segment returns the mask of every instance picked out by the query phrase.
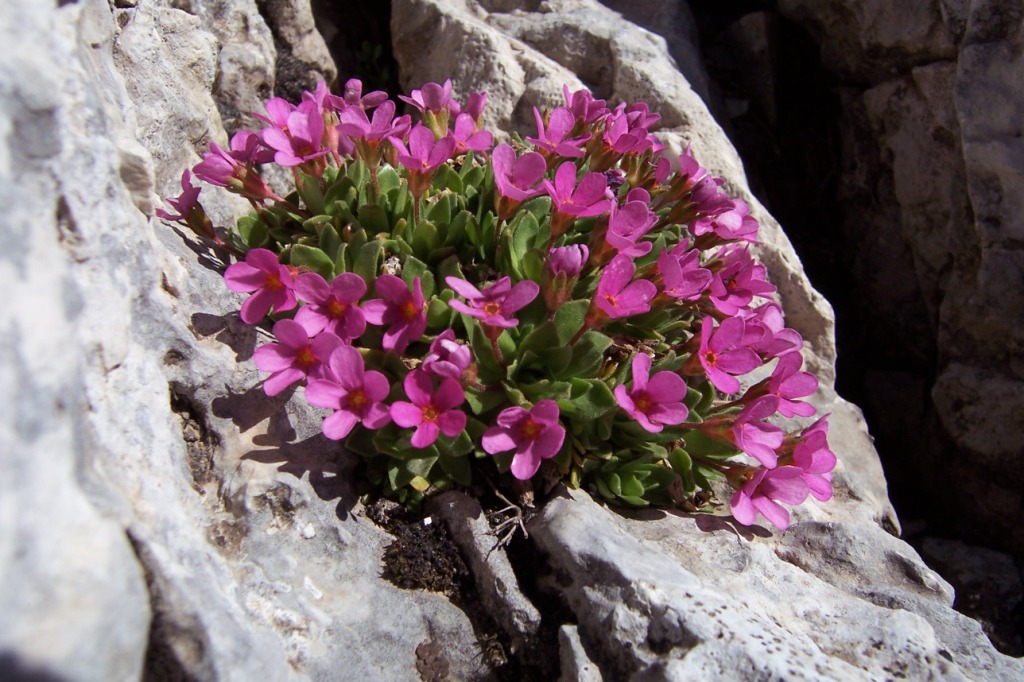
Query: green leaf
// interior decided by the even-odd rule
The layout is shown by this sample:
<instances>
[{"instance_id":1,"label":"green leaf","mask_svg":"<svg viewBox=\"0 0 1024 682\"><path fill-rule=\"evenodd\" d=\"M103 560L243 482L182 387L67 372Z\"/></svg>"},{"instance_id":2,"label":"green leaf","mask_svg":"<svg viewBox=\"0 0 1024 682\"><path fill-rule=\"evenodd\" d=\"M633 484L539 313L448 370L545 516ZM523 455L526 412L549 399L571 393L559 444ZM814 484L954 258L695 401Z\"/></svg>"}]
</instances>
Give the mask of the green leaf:
<instances>
[{"instance_id":1,"label":"green leaf","mask_svg":"<svg viewBox=\"0 0 1024 682\"><path fill-rule=\"evenodd\" d=\"M374 204L364 204L359 207L357 215L358 220L361 226L365 228L369 234L373 235L383 233L390 233L391 227L388 218L387 212L381 206Z\"/></svg>"},{"instance_id":2,"label":"green leaf","mask_svg":"<svg viewBox=\"0 0 1024 682\"><path fill-rule=\"evenodd\" d=\"M457 194L463 194L463 181L450 165L444 163L437 171L432 179L431 186L439 190L447 189Z\"/></svg>"},{"instance_id":3,"label":"green leaf","mask_svg":"<svg viewBox=\"0 0 1024 682\"><path fill-rule=\"evenodd\" d=\"M436 225L447 225L451 220L451 204L448 199L451 195L437 197L438 200L429 206L425 212L426 219L432 222Z\"/></svg>"},{"instance_id":4,"label":"green leaf","mask_svg":"<svg viewBox=\"0 0 1024 682\"><path fill-rule=\"evenodd\" d=\"M439 332L451 327L455 312L448 304L446 300L436 296L430 299L427 308L427 324L429 330Z\"/></svg>"},{"instance_id":5,"label":"green leaf","mask_svg":"<svg viewBox=\"0 0 1024 682\"><path fill-rule=\"evenodd\" d=\"M296 244L291 248L290 264L296 267L306 267L322 276L329 282L334 278L334 261L321 249L301 244Z\"/></svg>"},{"instance_id":6,"label":"green leaf","mask_svg":"<svg viewBox=\"0 0 1024 682\"><path fill-rule=\"evenodd\" d=\"M569 301L556 311L553 321L557 331L559 344L566 345L583 326L585 315L590 303L589 299Z\"/></svg>"},{"instance_id":7,"label":"green leaf","mask_svg":"<svg viewBox=\"0 0 1024 682\"><path fill-rule=\"evenodd\" d=\"M557 401L561 409L575 420L588 421L600 418L615 408L617 404L612 392L604 382L598 379L571 379L572 394L570 399Z\"/></svg>"},{"instance_id":8,"label":"green leaf","mask_svg":"<svg viewBox=\"0 0 1024 682\"><path fill-rule=\"evenodd\" d=\"M320 227L319 232L319 246L327 255L332 261L337 262L338 252L342 242L338 234L333 225L325 224Z\"/></svg>"},{"instance_id":9,"label":"green leaf","mask_svg":"<svg viewBox=\"0 0 1024 682\"><path fill-rule=\"evenodd\" d=\"M701 458L724 459L737 455L739 451L732 444L723 442L710 438L700 431L696 430L689 430L684 437L686 451L693 457Z\"/></svg>"},{"instance_id":10,"label":"green leaf","mask_svg":"<svg viewBox=\"0 0 1024 682\"><path fill-rule=\"evenodd\" d=\"M324 195L320 183L318 179L303 172L299 171L298 191L301 198L308 211L314 215L326 213Z\"/></svg>"},{"instance_id":11,"label":"green leaf","mask_svg":"<svg viewBox=\"0 0 1024 682\"><path fill-rule=\"evenodd\" d=\"M435 225L428 221L422 219L415 227L413 231L411 244L414 252L423 259L426 259L431 251L438 248L441 244L440 236Z\"/></svg>"},{"instance_id":12,"label":"green leaf","mask_svg":"<svg viewBox=\"0 0 1024 682\"><path fill-rule=\"evenodd\" d=\"M481 415L492 410L506 402L506 397L502 391L494 390L481 391L469 387L465 391L466 401L474 415Z\"/></svg>"},{"instance_id":13,"label":"green leaf","mask_svg":"<svg viewBox=\"0 0 1024 682\"><path fill-rule=\"evenodd\" d=\"M470 460L468 456L462 455L455 455L441 454L438 459L438 463L446 474L457 483L464 486L469 486L472 482L472 476Z\"/></svg>"},{"instance_id":14,"label":"green leaf","mask_svg":"<svg viewBox=\"0 0 1024 682\"><path fill-rule=\"evenodd\" d=\"M368 288L372 289L383 258L383 243L379 240L374 240L364 243L356 254L353 266L352 271L362 277L366 283Z\"/></svg>"},{"instance_id":15,"label":"green leaf","mask_svg":"<svg viewBox=\"0 0 1024 682\"><path fill-rule=\"evenodd\" d=\"M261 220L253 216L246 216L239 219L237 224L239 236L246 245L251 248L255 248L264 245L268 235L268 226Z\"/></svg>"},{"instance_id":16,"label":"green leaf","mask_svg":"<svg viewBox=\"0 0 1024 682\"><path fill-rule=\"evenodd\" d=\"M385 165L378 169L377 178L379 187L382 195L388 195L391 191L401 187L401 179L399 173L391 166Z\"/></svg>"},{"instance_id":17,"label":"green leaf","mask_svg":"<svg viewBox=\"0 0 1024 682\"><path fill-rule=\"evenodd\" d=\"M429 300L434 295L435 287L435 282L433 273L426 264L412 256L407 256L403 263L402 278L408 287L412 290L415 278L419 276L423 295L425 300Z\"/></svg>"},{"instance_id":18,"label":"green leaf","mask_svg":"<svg viewBox=\"0 0 1024 682\"><path fill-rule=\"evenodd\" d=\"M594 376L601 366L604 360L604 353L612 343L612 339L601 333L592 330L585 333L572 347L572 359L566 368L557 375L561 378L578 377L586 378Z\"/></svg>"}]
</instances>

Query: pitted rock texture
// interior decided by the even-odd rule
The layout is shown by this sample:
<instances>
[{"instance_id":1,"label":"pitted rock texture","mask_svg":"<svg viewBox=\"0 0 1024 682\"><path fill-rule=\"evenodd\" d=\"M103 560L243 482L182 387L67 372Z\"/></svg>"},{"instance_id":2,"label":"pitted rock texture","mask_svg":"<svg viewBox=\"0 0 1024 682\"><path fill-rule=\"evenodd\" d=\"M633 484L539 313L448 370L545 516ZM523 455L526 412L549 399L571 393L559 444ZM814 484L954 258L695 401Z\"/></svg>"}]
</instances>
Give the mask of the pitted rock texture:
<instances>
[{"instance_id":1,"label":"pitted rock texture","mask_svg":"<svg viewBox=\"0 0 1024 682\"><path fill-rule=\"evenodd\" d=\"M857 315L864 330L858 362L864 365L861 391L884 444L893 449L891 466L908 482L904 496L923 496L923 509L941 524L955 527L969 542L984 542L1022 556L1024 547L1024 443L1019 426L1024 415L1024 288L1022 191L1024 98L1017 75L1024 66L1024 7L1015 0L940 0L904 5L876 0L850 2L779 0L776 10L807 28L818 42L824 66L833 72L841 103L842 154L839 187L847 256L841 256L857 287ZM949 481L956 480L956 494L950 494ZM909 407L893 413L893 403Z\"/></svg>"},{"instance_id":2,"label":"pitted rock texture","mask_svg":"<svg viewBox=\"0 0 1024 682\"><path fill-rule=\"evenodd\" d=\"M799 524L782 534L734 526L714 517L654 511L618 513L601 506L583 492L556 496L530 525L531 534L548 556L552 572L550 587L565 597L578 620L578 642L605 679L660 680L723 679L847 680L928 679L963 680L1017 680L1024 672L1024 662L994 653L978 623L950 609L953 590L906 545L872 525L810 522Z\"/></svg>"},{"instance_id":3,"label":"pitted rock texture","mask_svg":"<svg viewBox=\"0 0 1024 682\"><path fill-rule=\"evenodd\" d=\"M290 391L268 400L250 358L268 334L238 321L239 298L223 288L221 258L175 228L149 217L160 196L176 195L182 169L195 163L212 139L223 144L267 96L296 84L282 50L319 73L332 73L310 32L306 3L194 0L40 2L17 0L0 5L0 131L0 194L5 200L1 278L8 294L0 359L4 471L0 489L0 671L29 679L361 680L478 679L489 673L468 617L441 594L400 589L380 579L381 555L393 537L366 520L350 479L354 459L319 434L322 415ZM798 511L794 531L774 544L738 544L732 533L692 531L718 519L625 521L585 497L555 501L534 529L550 560L581 622L560 630L562 659L584 679L633 669L654 677L688 669L678 654L693 648L711 671L788 670L781 651L800 651L824 671L970 673L1016 669L977 638L977 626L948 610L949 590L879 527L896 528L880 468L856 409L835 398L826 382L818 401L834 411L832 433L842 461L835 502ZM558 101L561 81L579 85L569 68L523 41L541 39L526 26L502 23L528 18L542 3L491 2L495 21L483 5L396 5L397 28L424 26L419 43L432 46L446 34L465 50L458 71L414 74L418 80L458 77L460 89L494 88L495 115L510 127L517 116L528 122L532 104ZM572 10L577 34L618 55L606 96L645 99L664 107L670 145L692 140L699 156L748 199L738 158L670 59L695 52L682 33L657 38L598 4L543 3L548 14ZM811 289L778 225L754 203L767 232L763 253L792 319L812 345L808 360L828 376L834 354L829 306ZM772 577L818 592L819 602L795 599L788 626L753 594L737 605L725 597L750 585L789 599ZM246 202L207 187L202 202L219 225L228 225L246 210ZM608 629L587 615L608 608L609 580L628 599ZM727 640L734 666L700 643L719 630L745 635ZM686 590L732 610L717 610L687 611ZM769 652L774 627L793 634L793 641ZM680 537L695 535L683 554L659 533ZM600 629L614 637L603 656L593 649ZM814 637L815 627L835 635L831 649ZM611 568L625 550L636 564L624 564ZM797 566L812 566L821 586ZM570 25L557 15L547 27ZM664 586L648 585L653 570ZM561 537L572 526L581 537Z\"/></svg>"}]
</instances>

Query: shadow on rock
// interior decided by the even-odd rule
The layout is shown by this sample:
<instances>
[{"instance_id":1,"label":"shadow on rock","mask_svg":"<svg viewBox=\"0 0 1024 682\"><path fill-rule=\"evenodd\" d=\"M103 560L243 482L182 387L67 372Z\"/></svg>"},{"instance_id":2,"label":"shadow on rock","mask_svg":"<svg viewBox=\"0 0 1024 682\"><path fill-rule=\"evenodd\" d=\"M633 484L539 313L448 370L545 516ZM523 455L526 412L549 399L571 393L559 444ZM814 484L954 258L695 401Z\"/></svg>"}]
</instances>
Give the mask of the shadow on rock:
<instances>
[{"instance_id":1,"label":"shadow on rock","mask_svg":"<svg viewBox=\"0 0 1024 682\"><path fill-rule=\"evenodd\" d=\"M191 328L193 332L202 338L214 335L216 340L236 352L236 362L243 362L252 358L256 345L256 340L258 333L258 328L242 323L235 313L220 316L207 313L194 313L191 318Z\"/></svg>"}]
</instances>

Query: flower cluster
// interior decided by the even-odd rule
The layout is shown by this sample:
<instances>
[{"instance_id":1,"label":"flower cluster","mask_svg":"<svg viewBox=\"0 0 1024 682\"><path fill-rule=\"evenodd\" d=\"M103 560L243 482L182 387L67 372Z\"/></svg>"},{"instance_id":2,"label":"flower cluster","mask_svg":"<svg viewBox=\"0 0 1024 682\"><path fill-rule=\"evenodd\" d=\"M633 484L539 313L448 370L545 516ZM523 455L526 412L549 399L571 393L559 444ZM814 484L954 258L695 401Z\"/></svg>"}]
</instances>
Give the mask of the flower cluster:
<instances>
[{"instance_id":1,"label":"flower cluster","mask_svg":"<svg viewBox=\"0 0 1024 682\"><path fill-rule=\"evenodd\" d=\"M674 172L653 131L660 118L642 103L611 106L587 92L564 90L565 106L534 112L537 134L496 146L483 124L486 93L472 93L463 104L453 97L452 83L429 83L401 99L416 115L399 115L396 102L352 79L340 97L321 85L296 105L277 98L267 101L263 130L237 132L226 150L216 145L182 180L183 195L169 201L178 214L161 213L239 257L224 273L227 288L247 295L240 316L249 325L271 319L274 339L253 355L269 396L303 383L307 402L328 411L322 433L363 457L366 482L384 494L414 503L433 490L470 483L477 467L492 466L526 482L542 469L621 504L701 506L717 479L732 485L731 511L739 523L753 524L759 513L781 529L790 523L786 506L830 498L835 457L827 444L827 415L803 430L785 431L785 419L814 417L816 409L803 400L818 390L817 378L802 369L802 338L785 323L765 269L749 252L759 226L744 202L726 195L722 184L686 151ZM248 198L254 209L224 241L211 227L190 175ZM296 190L280 197L263 182L259 167L270 162L291 170Z\"/></svg>"}]
</instances>

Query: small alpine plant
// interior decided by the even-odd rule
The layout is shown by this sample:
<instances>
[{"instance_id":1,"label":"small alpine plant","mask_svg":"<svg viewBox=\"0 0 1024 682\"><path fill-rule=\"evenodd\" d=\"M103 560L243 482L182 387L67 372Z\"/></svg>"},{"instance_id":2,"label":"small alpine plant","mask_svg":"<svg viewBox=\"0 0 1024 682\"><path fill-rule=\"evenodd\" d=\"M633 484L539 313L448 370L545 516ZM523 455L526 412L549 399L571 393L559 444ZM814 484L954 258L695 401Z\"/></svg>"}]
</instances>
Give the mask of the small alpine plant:
<instances>
[{"instance_id":1,"label":"small alpine plant","mask_svg":"<svg viewBox=\"0 0 1024 682\"><path fill-rule=\"evenodd\" d=\"M275 340L258 348L254 358L269 396L301 385L307 402L326 411L322 433L361 457L361 490L415 505L434 492L504 475L545 487L557 479L621 505L714 509L714 491L732 489L729 505L736 522L750 525L760 516L783 530L790 524L786 505L829 500L835 457L827 443L827 414L803 429L786 421L815 417L816 409L804 400L818 389L817 377L802 370L802 337L786 326L765 269L750 252L759 228L746 203L728 196L717 179L687 152L671 163L652 131L660 117L642 103L611 106L587 92L564 89L565 105L534 113L537 134L497 145L483 124L486 93L471 93L464 104L455 99L451 82L429 83L401 99L416 116L397 115L399 104L351 79L340 97L322 84L296 105L275 97L266 103L263 130L237 132L227 150L213 144L200 163L182 175L182 192L159 217L189 227L201 240L236 259L223 273L227 289L247 296L240 309L242 322L268 327ZM254 209L222 237L204 212L192 176L247 198ZM295 190L279 197L262 180L261 165L288 168Z\"/></svg>"}]
</instances>

